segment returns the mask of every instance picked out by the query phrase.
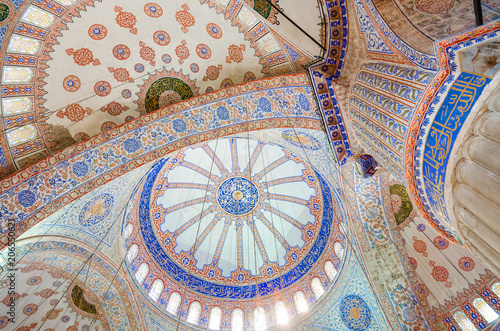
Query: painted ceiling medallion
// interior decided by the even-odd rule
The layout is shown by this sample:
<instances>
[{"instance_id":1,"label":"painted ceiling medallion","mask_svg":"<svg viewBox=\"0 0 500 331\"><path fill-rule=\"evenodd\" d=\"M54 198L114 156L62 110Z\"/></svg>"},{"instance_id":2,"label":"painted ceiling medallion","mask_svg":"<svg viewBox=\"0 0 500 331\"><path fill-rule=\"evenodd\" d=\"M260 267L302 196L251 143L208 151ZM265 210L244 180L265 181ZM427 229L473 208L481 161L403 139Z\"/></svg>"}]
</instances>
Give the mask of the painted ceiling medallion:
<instances>
[{"instance_id":1,"label":"painted ceiling medallion","mask_svg":"<svg viewBox=\"0 0 500 331\"><path fill-rule=\"evenodd\" d=\"M250 299L258 295L264 296L289 287L308 273L325 250L333 226L332 193L325 179L306 161L282 147L250 139L233 138L215 140L184 149L171 158L159 161L145 178L131 203L132 207L125 219L142 232L129 244L138 244L148 257L143 257L143 261L154 261L164 275L180 284L189 279L189 290L213 297L236 299Z\"/></svg>"},{"instance_id":2,"label":"painted ceiling medallion","mask_svg":"<svg viewBox=\"0 0 500 331\"><path fill-rule=\"evenodd\" d=\"M145 80L143 85L139 86L140 90L138 97L137 103L139 106L138 111L142 114L148 113L153 111L190 98L199 94L199 90L194 81L190 80L189 76L174 70L168 70L164 68L163 69L152 74Z\"/></svg>"}]
</instances>

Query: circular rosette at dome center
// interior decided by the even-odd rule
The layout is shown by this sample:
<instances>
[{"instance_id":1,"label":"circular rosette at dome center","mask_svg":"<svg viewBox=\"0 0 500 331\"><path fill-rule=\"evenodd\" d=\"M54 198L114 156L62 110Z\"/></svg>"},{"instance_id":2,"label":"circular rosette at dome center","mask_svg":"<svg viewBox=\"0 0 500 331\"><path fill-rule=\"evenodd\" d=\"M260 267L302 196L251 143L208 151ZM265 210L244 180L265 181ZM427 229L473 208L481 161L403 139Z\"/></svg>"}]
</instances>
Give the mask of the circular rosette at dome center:
<instances>
[{"instance_id":1,"label":"circular rosette at dome center","mask_svg":"<svg viewBox=\"0 0 500 331\"><path fill-rule=\"evenodd\" d=\"M324 177L304 159L279 146L251 139L231 138L215 140L184 149L169 158L158 161L145 177L131 201L132 207L124 220L140 232L128 245L137 244L140 251L148 255L141 259L151 263L149 270L159 268L163 274L181 286L186 284L190 291L213 297L232 299L251 299L258 296L265 296L290 287L308 274L321 258L331 241L330 236L340 237L338 226L334 221L334 204L333 191Z\"/></svg>"}]
</instances>

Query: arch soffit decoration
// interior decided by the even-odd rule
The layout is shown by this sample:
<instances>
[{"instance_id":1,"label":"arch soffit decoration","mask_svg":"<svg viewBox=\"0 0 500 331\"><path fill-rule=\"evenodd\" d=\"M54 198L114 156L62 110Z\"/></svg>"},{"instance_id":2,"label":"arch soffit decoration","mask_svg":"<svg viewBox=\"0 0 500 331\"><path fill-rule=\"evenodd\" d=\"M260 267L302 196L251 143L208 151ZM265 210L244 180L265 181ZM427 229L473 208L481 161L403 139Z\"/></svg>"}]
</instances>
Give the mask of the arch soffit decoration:
<instances>
[{"instance_id":1,"label":"arch soffit decoration","mask_svg":"<svg viewBox=\"0 0 500 331\"><path fill-rule=\"evenodd\" d=\"M17 237L42 220L59 209L96 188L140 166L174 151L192 144L238 133L273 128L301 128L321 130L321 122L315 111L312 93L306 74L294 74L285 76L268 78L238 85L203 95L154 112L124 124L84 142L74 145L6 178L0 182L0 198L2 202L2 226L6 225L9 219L15 219ZM260 98L267 97L270 89L275 96L269 108L264 109L254 106L254 113L238 112L237 103L254 101L257 106ZM106 161L101 157L106 149L121 157ZM62 185L49 183L50 178L68 178ZM7 233L3 233L0 238L2 248L7 244ZM289 107L282 107L283 102L287 102ZM204 116L204 121L194 121ZM230 106L225 102L232 98ZM294 110L300 107L300 114Z\"/></svg>"}]
</instances>

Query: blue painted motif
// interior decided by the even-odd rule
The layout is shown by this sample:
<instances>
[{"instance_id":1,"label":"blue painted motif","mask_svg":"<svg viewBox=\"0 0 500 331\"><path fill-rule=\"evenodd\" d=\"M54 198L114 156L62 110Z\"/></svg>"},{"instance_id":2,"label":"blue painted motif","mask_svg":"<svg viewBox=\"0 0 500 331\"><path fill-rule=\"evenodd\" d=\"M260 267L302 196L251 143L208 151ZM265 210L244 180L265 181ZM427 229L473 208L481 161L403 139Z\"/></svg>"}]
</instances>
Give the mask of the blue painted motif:
<instances>
[{"instance_id":1,"label":"blue painted motif","mask_svg":"<svg viewBox=\"0 0 500 331\"><path fill-rule=\"evenodd\" d=\"M216 110L217 117L221 120L229 120L230 114L229 116L229 112L227 108L223 106L219 106Z\"/></svg>"},{"instance_id":2,"label":"blue painted motif","mask_svg":"<svg viewBox=\"0 0 500 331\"><path fill-rule=\"evenodd\" d=\"M365 301L360 297L356 295L350 295L346 296L341 302L340 307L340 315L342 320L347 327L351 330L361 331L367 329L370 324L371 318L371 313L369 308Z\"/></svg>"},{"instance_id":3,"label":"blue painted motif","mask_svg":"<svg viewBox=\"0 0 500 331\"><path fill-rule=\"evenodd\" d=\"M299 94L298 99L298 103L302 110L303 109L307 111L310 111L310 104L307 98L304 94Z\"/></svg>"},{"instance_id":4,"label":"blue painted motif","mask_svg":"<svg viewBox=\"0 0 500 331\"><path fill-rule=\"evenodd\" d=\"M453 145L462 125L467 118L472 107L479 97L486 85L492 80L486 77L464 72L462 72L458 77L451 87L436 115L434 120L430 128L425 145L423 160L423 178L426 198L429 203L428 210L435 219L446 221L450 226L451 224L448 213L445 207L444 194L444 184L450 153Z\"/></svg>"},{"instance_id":5,"label":"blue painted motif","mask_svg":"<svg viewBox=\"0 0 500 331\"><path fill-rule=\"evenodd\" d=\"M393 54L390 48L386 45L384 41L381 37L371 21L361 1L356 1L355 4L358 19L360 30L360 32L364 34L364 37L367 48L370 52L380 53L387 54Z\"/></svg>"},{"instance_id":6,"label":"blue painted motif","mask_svg":"<svg viewBox=\"0 0 500 331\"><path fill-rule=\"evenodd\" d=\"M78 177L83 177L88 174L89 170L89 166L83 161L78 161L80 162L75 162L72 167L73 174L77 176Z\"/></svg>"},{"instance_id":7,"label":"blue painted motif","mask_svg":"<svg viewBox=\"0 0 500 331\"><path fill-rule=\"evenodd\" d=\"M230 299L246 299L270 294L277 290L289 287L304 276L318 261L328 243L333 221L333 196L327 181L319 172L315 171L321 186L324 206L320 230L312 247L299 264L284 274L266 282L255 285L247 285L241 286L217 284L195 277L176 264L163 249L163 244L158 241L152 226L153 221L150 217L150 205L149 200L153 190L156 178L163 167L168 162L165 158L155 164L145 179L138 210L138 214L140 222L140 229L145 245L156 262L171 278L180 284L187 284L188 288L201 294Z\"/></svg>"},{"instance_id":8,"label":"blue painted motif","mask_svg":"<svg viewBox=\"0 0 500 331\"><path fill-rule=\"evenodd\" d=\"M233 215L245 215L254 209L259 200L259 196L257 188L250 180L242 177L234 177L226 180L220 185L217 191L217 201L220 207L226 212Z\"/></svg>"},{"instance_id":9,"label":"blue painted motif","mask_svg":"<svg viewBox=\"0 0 500 331\"><path fill-rule=\"evenodd\" d=\"M300 54L299 54L286 44L284 43L285 48L292 59L293 62L296 62L297 58L301 57L300 56Z\"/></svg>"},{"instance_id":10,"label":"blue painted motif","mask_svg":"<svg viewBox=\"0 0 500 331\"><path fill-rule=\"evenodd\" d=\"M140 147L141 149L141 145L140 141L134 138L131 138L124 141L124 149L129 153L135 153Z\"/></svg>"},{"instance_id":11,"label":"blue painted motif","mask_svg":"<svg viewBox=\"0 0 500 331\"><path fill-rule=\"evenodd\" d=\"M33 191L27 190L22 190L18 195L18 201L23 207L28 208L32 206L35 203L36 199L36 195Z\"/></svg>"},{"instance_id":12,"label":"blue painted motif","mask_svg":"<svg viewBox=\"0 0 500 331\"><path fill-rule=\"evenodd\" d=\"M79 214L78 221L80 225L85 226L91 226L96 224L102 221L108 216L112 209L114 201L114 196L108 193L104 193L97 196L92 199L85 204Z\"/></svg>"},{"instance_id":13,"label":"blue painted motif","mask_svg":"<svg viewBox=\"0 0 500 331\"><path fill-rule=\"evenodd\" d=\"M182 119L177 119L173 121L173 128L176 132L180 133L185 131L187 127L186 122Z\"/></svg>"},{"instance_id":14,"label":"blue painted motif","mask_svg":"<svg viewBox=\"0 0 500 331\"><path fill-rule=\"evenodd\" d=\"M272 106L271 103L268 98L262 97L258 100L257 111L269 112L272 110Z\"/></svg>"}]
</instances>

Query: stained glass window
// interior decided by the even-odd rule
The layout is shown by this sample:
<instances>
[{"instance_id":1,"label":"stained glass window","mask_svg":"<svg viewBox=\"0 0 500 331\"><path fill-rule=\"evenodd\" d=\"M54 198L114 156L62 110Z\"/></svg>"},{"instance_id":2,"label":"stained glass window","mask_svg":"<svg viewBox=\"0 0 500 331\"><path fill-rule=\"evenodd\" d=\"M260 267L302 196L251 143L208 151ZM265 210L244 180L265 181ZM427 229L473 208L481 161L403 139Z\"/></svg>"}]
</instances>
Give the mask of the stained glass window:
<instances>
[{"instance_id":1,"label":"stained glass window","mask_svg":"<svg viewBox=\"0 0 500 331\"><path fill-rule=\"evenodd\" d=\"M135 243L134 245L132 245L127 254L127 259L129 263L133 261L137 255L138 253L138 247Z\"/></svg>"},{"instance_id":2,"label":"stained glass window","mask_svg":"<svg viewBox=\"0 0 500 331\"><path fill-rule=\"evenodd\" d=\"M462 330L467 331L478 331L477 329L464 313L462 311L458 311L454 315L453 314L454 318Z\"/></svg>"},{"instance_id":3,"label":"stained glass window","mask_svg":"<svg viewBox=\"0 0 500 331\"><path fill-rule=\"evenodd\" d=\"M244 326L244 315L242 310L240 309L236 309L232 311L231 326L231 331L242 331Z\"/></svg>"},{"instance_id":4,"label":"stained glass window","mask_svg":"<svg viewBox=\"0 0 500 331\"><path fill-rule=\"evenodd\" d=\"M500 297L500 282L498 282L494 284L493 283L492 288L493 292L499 297Z\"/></svg>"},{"instance_id":5,"label":"stained glass window","mask_svg":"<svg viewBox=\"0 0 500 331\"><path fill-rule=\"evenodd\" d=\"M30 6L26 11L22 17L21 20L43 28L47 28L51 26L54 22L54 15L51 14L42 10L37 7L33 6Z\"/></svg>"},{"instance_id":6,"label":"stained glass window","mask_svg":"<svg viewBox=\"0 0 500 331\"><path fill-rule=\"evenodd\" d=\"M33 54L37 54L41 46L41 42L37 40L28 37L17 35L13 35L10 40L7 50L9 52L20 53Z\"/></svg>"},{"instance_id":7,"label":"stained glass window","mask_svg":"<svg viewBox=\"0 0 500 331\"><path fill-rule=\"evenodd\" d=\"M499 317L499 315L481 298L477 298L473 300L473 304L474 306L481 314L486 320L489 323L493 322L493 321Z\"/></svg>"},{"instance_id":8,"label":"stained glass window","mask_svg":"<svg viewBox=\"0 0 500 331\"><path fill-rule=\"evenodd\" d=\"M289 319L288 316L288 311L283 301L277 301L275 305L275 311L277 324L281 325L285 325L288 324Z\"/></svg>"},{"instance_id":9,"label":"stained glass window","mask_svg":"<svg viewBox=\"0 0 500 331\"><path fill-rule=\"evenodd\" d=\"M266 314L264 308L262 307L258 307L254 309L253 314L253 318L254 330L265 330L267 326L266 318Z\"/></svg>"},{"instance_id":10,"label":"stained glass window","mask_svg":"<svg viewBox=\"0 0 500 331\"><path fill-rule=\"evenodd\" d=\"M301 291L297 291L294 295L294 302L298 313L302 313L307 311L308 310L308 306L307 301L303 292Z\"/></svg>"},{"instance_id":11,"label":"stained glass window","mask_svg":"<svg viewBox=\"0 0 500 331\"><path fill-rule=\"evenodd\" d=\"M56 2L61 4L62 5L66 6L70 6L75 3L76 0L53 0Z\"/></svg>"},{"instance_id":12,"label":"stained glass window","mask_svg":"<svg viewBox=\"0 0 500 331\"><path fill-rule=\"evenodd\" d=\"M133 230L133 225L129 223L126 227L124 231L124 234L125 238L128 238L131 234Z\"/></svg>"},{"instance_id":13,"label":"stained glass window","mask_svg":"<svg viewBox=\"0 0 500 331\"><path fill-rule=\"evenodd\" d=\"M12 146L26 142L33 139L37 136L37 131L34 125L27 125L20 128L15 129L8 132L7 133L7 139L9 143L10 146Z\"/></svg>"},{"instance_id":14,"label":"stained glass window","mask_svg":"<svg viewBox=\"0 0 500 331\"><path fill-rule=\"evenodd\" d=\"M258 20L256 16L249 10L245 7L243 7L238 15L238 17L246 26L250 28L256 24Z\"/></svg>"},{"instance_id":15,"label":"stained glass window","mask_svg":"<svg viewBox=\"0 0 500 331\"><path fill-rule=\"evenodd\" d=\"M156 302L159 298L162 291L163 291L164 285L162 281L158 279L156 280L155 280L148 294L151 299Z\"/></svg>"},{"instance_id":16,"label":"stained glass window","mask_svg":"<svg viewBox=\"0 0 500 331\"><path fill-rule=\"evenodd\" d=\"M229 0L214 0L220 4L225 7L228 4Z\"/></svg>"},{"instance_id":17,"label":"stained glass window","mask_svg":"<svg viewBox=\"0 0 500 331\"><path fill-rule=\"evenodd\" d=\"M279 45L278 44L274 38L270 33L269 33L264 36L264 38L263 36L259 42L263 50L267 53L271 53L275 52L279 49Z\"/></svg>"},{"instance_id":18,"label":"stained glass window","mask_svg":"<svg viewBox=\"0 0 500 331\"><path fill-rule=\"evenodd\" d=\"M32 68L10 67L5 67L4 66L2 79L3 83L25 83L30 82L33 76L33 70Z\"/></svg>"},{"instance_id":19,"label":"stained glass window","mask_svg":"<svg viewBox=\"0 0 500 331\"><path fill-rule=\"evenodd\" d=\"M317 278L317 277L313 279L311 283L312 290L317 301L322 295L323 295L325 291L323 286L319 278Z\"/></svg>"},{"instance_id":20,"label":"stained glass window","mask_svg":"<svg viewBox=\"0 0 500 331\"><path fill-rule=\"evenodd\" d=\"M215 307L211 309L209 317L209 329L212 330L220 330L222 314L222 310L218 307Z\"/></svg>"},{"instance_id":21,"label":"stained glass window","mask_svg":"<svg viewBox=\"0 0 500 331\"><path fill-rule=\"evenodd\" d=\"M181 301L181 297L179 293L177 292L173 292L170 296L167 305L166 310L170 313L174 315L176 315Z\"/></svg>"},{"instance_id":22,"label":"stained glass window","mask_svg":"<svg viewBox=\"0 0 500 331\"><path fill-rule=\"evenodd\" d=\"M337 274L337 270L334 267L333 263L330 261L326 261L324 265L324 269L330 281L333 281L335 278Z\"/></svg>"},{"instance_id":23,"label":"stained glass window","mask_svg":"<svg viewBox=\"0 0 500 331\"><path fill-rule=\"evenodd\" d=\"M190 305L187 317L187 322L193 324L197 324L199 320L199 318L201 311L201 306L199 302L195 301Z\"/></svg>"},{"instance_id":24,"label":"stained glass window","mask_svg":"<svg viewBox=\"0 0 500 331\"><path fill-rule=\"evenodd\" d=\"M30 111L32 108L32 102L31 98L27 97L22 97L20 98L8 98L2 99L2 104L3 114L6 115L20 114L21 113Z\"/></svg>"},{"instance_id":25,"label":"stained glass window","mask_svg":"<svg viewBox=\"0 0 500 331\"><path fill-rule=\"evenodd\" d=\"M141 264L137 271L136 270L135 277L136 279L139 284L142 284L148 273L149 269L148 265L144 263L142 264Z\"/></svg>"},{"instance_id":26,"label":"stained glass window","mask_svg":"<svg viewBox=\"0 0 500 331\"><path fill-rule=\"evenodd\" d=\"M343 259L342 258L344 254L344 249L340 243L338 242L337 241L334 245L334 250L339 259Z\"/></svg>"}]
</instances>

